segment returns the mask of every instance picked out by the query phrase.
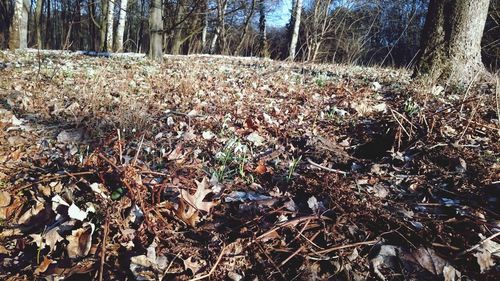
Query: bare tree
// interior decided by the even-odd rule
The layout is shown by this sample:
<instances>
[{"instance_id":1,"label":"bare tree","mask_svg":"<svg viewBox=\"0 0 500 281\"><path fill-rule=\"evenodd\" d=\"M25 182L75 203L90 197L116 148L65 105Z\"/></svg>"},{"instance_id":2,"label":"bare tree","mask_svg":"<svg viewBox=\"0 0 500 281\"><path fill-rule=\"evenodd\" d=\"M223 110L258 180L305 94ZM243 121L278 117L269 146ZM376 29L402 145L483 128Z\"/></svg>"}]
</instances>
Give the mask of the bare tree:
<instances>
[{"instance_id":1,"label":"bare tree","mask_svg":"<svg viewBox=\"0 0 500 281\"><path fill-rule=\"evenodd\" d=\"M172 41L172 46L171 53L175 55L179 54L180 52L180 48L182 44L182 35L184 20L185 8L185 4L186 6L185 0L179 0L177 4L177 6L174 24L174 33Z\"/></svg>"},{"instance_id":2,"label":"bare tree","mask_svg":"<svg viewBox=\"0 0 500 281\"><path fill-rule=\"evenodd\" d=\"M107 22L106 29L106 47L108 51L112 51L113 41L113 29L114 9L115 0L108 0L108 6L107 17L106 24Z\"/></svg>"},{"instance_id":3,"label":"bare tree","mask_svg":"<svg viewBox=\"0 0 500 281\"><path fill-rule=\"evenodd\" d=\"M478 73L482 73L485 69L481 59L481 39L483 35L490 0L431 0L429 6L428 13L423 33L420 59L417 68L417 74L424 74L428 75L433 79L443 80L452 83L463 83L472 80Z\"/></svg>"},{"instance_id":4,"label":"bare tree","mask_svg":"<svg viewBox=\"0 0 500 281\"><path fill-rule=\"evenodd\" d=\"M210 47L210 51L211 53L215 53L217 48L217 44L219 44L219 49L223 51L224 47L220 45L224 45L225 37L225 15L228 3L228 0L217 0L217 17L215 31L214 35L213 35Z\"/></svg>"},{"instance_id":5,"label":"bare tree","mask_svg":"<svg viewBox=\"0 0 500 281\"><path fill-rule=\"evenodd\" d=\"M292 19L293 25L292 36L291 38L289 52L289 58L290 60L294 60L296 55L296 51L297 43L299 35L299 31L301 18L302 6L302 0L296 0L294 10L292 14L293 20Z\"/></svg>"},{"instance_id":6,"label":"bare tree","mask_svg":"<svg viewBox=\"0 0 500 281\"><path fill-rule=\"evenodd\" d=\"M123 50L123 40L126 22L128 4L128 0L120 0L120 8L118 22L115 39L115 48L114 48L116 52L122 52Z\"/></svg>"},{"instance_id":7,"label":"bare tree","mask_svg":"<svg viewBox=\"0 0 500 281\"><path fill-rule=\"evenodd\" d=\"M162 10L162 0L152 0L151 3L149 21L150 46L149 49L149 57L154 60L160 62L162 61L163 56L162 35L163 31Z\"/></svg>"}]
</instances>

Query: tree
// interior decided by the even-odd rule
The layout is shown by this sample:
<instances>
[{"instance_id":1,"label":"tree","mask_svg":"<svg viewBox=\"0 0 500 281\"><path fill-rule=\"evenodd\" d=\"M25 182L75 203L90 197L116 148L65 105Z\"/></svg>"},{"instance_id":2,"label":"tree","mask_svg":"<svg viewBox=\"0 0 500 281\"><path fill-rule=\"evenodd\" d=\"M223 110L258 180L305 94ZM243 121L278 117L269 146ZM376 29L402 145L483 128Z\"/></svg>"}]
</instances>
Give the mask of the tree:
<instances>
[{"instance_id":1,"label":"tree","mask_svg":"<svg viewBox=\"0 0 500 281\"><path fill-rule=\"evenodd\" d=\"M267 37L266 18L265 4L264 1L266 0L259 0L259 15L260 13L259 20L259 52L261 57L269 57L269 53Z\"/></svg>"},{"instance_id":2,"label":"tree","mask_svg":"<svg viewBox=\"0 0 500 281\"><path fill-rule=\"evenodd\" d=\"M428 75L431 79L435 79L448 82L454 84L460 84L474 79L478 73L483 73L485 70L481 57L481 40L485 25L490 0L431 0L429 6L425 24L422 35L421 54L417 65L416 74L423 75Z\"/></svg>"},{"instance_id":3,"label":"tree","mask_svg":"<svg viewBox=\"0 0 500 281\"><path fill-rule=\"evenodd\" d=\"M228 3L228 0L217 0L217 15L215 31L210 46L210 51L211 53L215 53L217 49L217 44L219 44L219 49L220 51L224 51L225 36L225 15Z\"/></svg>"},{"instance_id":4,"label":"tree","mask_svg":"<svg viewBox=\"0 0 500 281\"><path fill-rule=\"evenodd\" d=\"M106 21L107 25L106 38L106 45L107 51L112 51L113 43L113 28L114 8L114 1L116 0L109 0L108 3L107 19Z\"/></svg>"},{"instance_id":5,"label":"tree","mask_svg":"<svg viewBox=\"0 0 500 281\"><path fill-rule=\"evenodd\" d=\"M162 61L163 52L162 49L162 35L163 31L162 12L162 4L161 0L152 0L151 3L149 22L150 45L149 50L149 57L154 60L160 62Z\"/></svg>"},{"instance_id":6,"label":"tree","mask_svg":"<svg viewBox=\"0 0 500 281\"><path fill-rule=\"evenodd\" d=\"M302 6L302 0L296 0L294 10L292 14L292 18L293 26L292 35L290 43L289 54L289 58L290 60L294 60L296 55L296 48L299 35L299 30L301 18Z\"/></svg>"},{"instance_id":7,"label":"tree","mask_svg":"<svg viewBox=\"0 0 500 281\"><path fill-rule=\"evenodd\" d=\"M9 34L9 48L12 49L27 48L28 30L28 22L29 2L25 0L15 0L14 7L14 13L11 24Z\"/></svg>"},{"instance_id":8,"label":"tree","mask_svg":"<svg viewBox=\"0 0 500 281\"><path fill-rule=\"evenodd\" d=\"M125 28L126 19L127 15L127 10L128 0L121 0L120 3L120 7L118 23L115 40L115 48L114 48L116 52L122 52L123 50L123 40Z\"/></svg>"},{"instance_id":9,"label":"tree","mask_svg":"<svg viewBox=\"0 0 500 281\"><path fill-rule=\"evenodd\" d=\"M43 0L37 0L36 3L36 5L34 17L35 23L34 28L35 26L35 32L37 48L41 49L42 48L43 48L42 42L41 27L41 19L43 3Z\"/></svg>"}]
</instances>

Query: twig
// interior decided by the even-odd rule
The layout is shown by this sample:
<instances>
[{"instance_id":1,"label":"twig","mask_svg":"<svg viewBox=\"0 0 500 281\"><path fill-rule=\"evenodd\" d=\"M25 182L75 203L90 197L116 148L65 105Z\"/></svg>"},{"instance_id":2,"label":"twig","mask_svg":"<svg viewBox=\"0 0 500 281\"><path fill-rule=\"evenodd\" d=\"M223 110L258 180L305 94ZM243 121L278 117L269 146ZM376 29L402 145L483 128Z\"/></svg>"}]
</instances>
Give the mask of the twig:
<instances>
[{"instance_id":1,"label":"twig","mask_svg":"<svg viewBox=\"0 0 500 281\"><path fill-rule=\"evenodd\" d=\"M108 215L109 209L107 209L106 214L106 219L102 241L101 256L100 264L99 277L99 281L102 281L103 279L103 272L105 260L106 250L106 240L108 235L109 229L109 220Z\"/></svg>"},{"instance_id":2,"label":"twig","mask_svg":"<svg viewBox=\"0 0 500 281\"><path fill-rule=\"evenodd\" d=\"M123 164L122 159L123 159L122 154L123 156L121 141L121 136L120 129L117 129L118 140L119 152L119 160L120 164Z\"/></svg>"},{"instance_id":3,"label":"twig","mask_svg":"<svg viewBox=\"0 0 500 281\"><path fill-rule=\"evenodd\" d=\"M355 247L363 245L372 245L377 243L381 240L377 239L376 240L372 240L360 242L344 245L337 246L317 252L319 254L324 254L332 252L338 250L342 249Z\"/></svg>"},{"instance_id":4,"label":"twig","mask_svg":"<svg viewBox=\"0 0 500 281\"><path fill-rule=\"evenodd\" d=\"M343 171L326 167L321 165L314 162L309 158L307 158L307 160L311 165L324 170L336 173L341 174L345 176L349 173Z\"/></svg>"},{"instance_id":5,"label":"twig","mask_svg":"<svg viewBox=\"0 0 500 281\"><path fill-rule=\"evenodd\" d=\"M135 166L136 163L142 147L144 139L144 135L143 133L138 149L132 162L132 166Z\"/></svg>"},{"instance_id":6,"label":"twig","mask_svg":"<svg viewBox=\"0 0 500 281\"><path fill-rule=\"evenodd\" d=\"M226 248L226 245L224 245L214 265L211 270L206 274L189 280L191 281L202 280L200 279L208 278L212 275L223 256L224 252Z\"/></svg>"},{"instance_id":7,"label":"twig","mask_svg":"<svg viewBox=\"0 0 500 281\"><path fill-rule=\"evenodd\" d=\"M493 239L500 235L500 232L498 232L484 239L475 245L468 249L458 254L457 257L463 256L464 255L478 248L479 247L485 242Z\"/></svg>"}]
</instances>

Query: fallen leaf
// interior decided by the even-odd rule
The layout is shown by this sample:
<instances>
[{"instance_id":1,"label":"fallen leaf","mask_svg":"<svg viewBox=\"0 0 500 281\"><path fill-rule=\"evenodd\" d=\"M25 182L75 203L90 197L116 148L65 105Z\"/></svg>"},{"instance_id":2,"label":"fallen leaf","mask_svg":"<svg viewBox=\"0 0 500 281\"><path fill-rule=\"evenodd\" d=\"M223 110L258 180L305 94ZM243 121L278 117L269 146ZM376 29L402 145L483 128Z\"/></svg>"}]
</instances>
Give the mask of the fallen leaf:
<instances>
[{"instance_id":1,"label":"fallen leaf","mask_svg":"<svg viewBox=\"0 0 500 281\"><path fill-rule=\"evenodd\" d=\"M216 204L212 202L207 202L203 201L208 194L213 192L209 187L208 180L205 176L201 182L195 181L197 185L197 189L195 194L191 195L188 190L181 190L181 199L177 213L179 217L192 226L198 221L198 211L204 211L209 213L211 208ZM188 204L184 204L183 200Z\"/></svg>"},{"instance_id":2,"label":"fallen leaf","mask_svg":"<svg viewBox=\"0 0 500 281\"><path fill-rule=\"evenodd\" d=\"M87 222L83 224L82 228L77 229L72 231L72 234L65 239L69 241L67 248L68 255L70 258L74 258L86 256L89 252L91 248L92 237L95 227L92 223Z\"/></svg>"}]
</instances>

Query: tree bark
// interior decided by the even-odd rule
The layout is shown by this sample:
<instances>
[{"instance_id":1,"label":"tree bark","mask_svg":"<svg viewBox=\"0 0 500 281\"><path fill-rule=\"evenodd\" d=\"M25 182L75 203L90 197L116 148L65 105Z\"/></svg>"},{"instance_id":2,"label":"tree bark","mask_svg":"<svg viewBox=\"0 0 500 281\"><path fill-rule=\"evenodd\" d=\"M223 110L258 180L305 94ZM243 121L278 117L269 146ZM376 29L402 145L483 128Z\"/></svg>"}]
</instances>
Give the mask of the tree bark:
<instances>
[{"instance_id":1,"label":"tree bark","mask_svg":"<svg viewBox=\"0 0 500 281\"><path fill-rule=\"evenodd\" d=\"M162 5L161 0L152 0L151 3L149 23L150 42L149 55L150 58L158 62L161 62L163 57L162 48L162 34L163 30L162 13Z\"/></svg>"},{"instance_id":2,"label":"tree bark","mask_svg":"<svg viewBox=\"0 0 500 281\"><path fill-rule=\"evenodd\" d=\"M113 43L113 33L114 5L114 1L116 0L109 0L108 2L107 21L106 19L107 24L106 39L106 50L110 52L112 51Z\"/></svg>"},{"instance_id":3,"label":"tree bark","mask_svg":"<svg viewBox=\"0 0 500 281\"><path fill-rule=\"evenodd\" d=\"M14 49L18 49L27 48L27 42L28 32L27 34L28 23L29 3L24 0L15 0L14 7L14 14L12 20L9 33L9 48L13 50Z\"/></svg>"},{"instance_id":4,"label":"tree bark","mask_svg":"<svg viewBox=\"0 0 500 281\"><path fill-rule=\"evenodd\" d=\"M300 25L302 8L302 0L296 0L296 2L293 13L292 12L293 22L293 29L292 34L289 51L289 58L290 60L294 60L296 55L296 49L298 38Z\"/></svg>"},{"instance_id":5,"label":"tree bark","mask_svg":"<svg viewBox=\"0 0 500 281\"><path fill-rule=\"evenodd\" d=\"M481 40L483 33L489 6L490 0L431 0L429 6L428 12L422 36L421 51L415 74L418 75L425 75L433 80L442 81L452 84L463 84L473 80L478 74L487 73L481 59Z\"/></svg>"},{"instance_id":6,"label":"tree bark","mask_svg":"<svg viewBox=\"0 0 500 281\"><path fill-rule=\"evenodd\" d=\"M120 7L118 23L116 35L115 40L115 51L118 52L122 52L123 50L123 40L125 28L127 14L127 10L128 0L121 0L120 3Z\"/></svg>"},{"instance_id":7,"label":"tree bark","mask_svg":"<svg viewBox=\"0 0 500 281\"><path fill-rule=\"evenodd\" d=\"M36 3L35 13L34 16L35 24L34 29L35 27L36 44L39 49L43 48L41 30L41 19L43 4L43 0L37 0Z\"/></svg>"}]
</instances>

